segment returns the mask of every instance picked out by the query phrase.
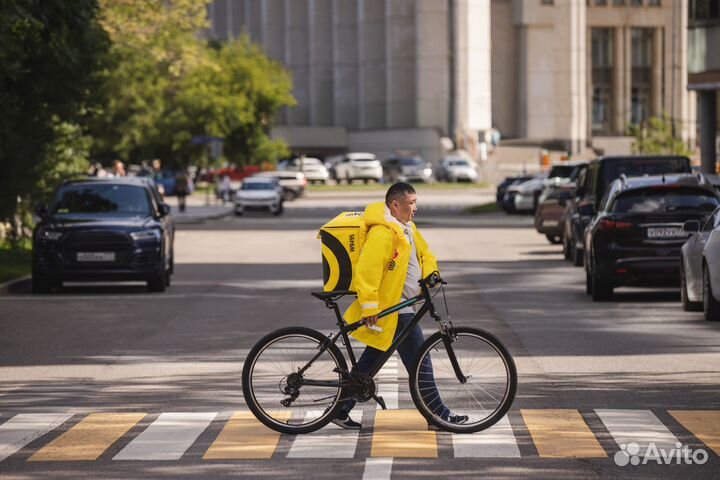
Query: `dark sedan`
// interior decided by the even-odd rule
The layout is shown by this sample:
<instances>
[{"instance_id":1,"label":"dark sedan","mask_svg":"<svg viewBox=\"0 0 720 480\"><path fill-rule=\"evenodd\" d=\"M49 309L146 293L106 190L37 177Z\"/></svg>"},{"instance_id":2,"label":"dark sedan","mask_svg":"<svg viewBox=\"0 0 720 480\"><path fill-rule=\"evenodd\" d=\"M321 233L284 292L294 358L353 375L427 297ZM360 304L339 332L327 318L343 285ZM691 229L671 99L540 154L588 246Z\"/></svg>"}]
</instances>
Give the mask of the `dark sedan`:
<instances>
[{"instance_id":1,"label":"dark sedan","mask_svg":"<svg viewBox=\"0 0 720 480\"><path fill-rule=\"evenodd\" d=\"M164 291L169 285L174 263L173 256L174 227L168 206L162 202L153 184L145 179L133 178L115 178L109 179L69 181L57 188L51 205L39 207L36 212L41 219L33 233L32 287L34 293L47 293L54 287L60 287L63 281L146 281L150 291Z\"/></svg>"},{"instance_id":2,"label":"dark sedan","mask_svg":"<svg viewBox=\"0 0 720 480\"><path fill-rule=\"evenodd\" d=\"M615 287L641 285L678 285L681 248L689 235L683 228L686 221L703 219L715 210L720 203L717 192L701 176L684 175L668 175L628 178L623 176L611 185L601 204L599 211L586 228L585 241L586 289L595 301L611 299Z\"/></svg>"}]
</instances>

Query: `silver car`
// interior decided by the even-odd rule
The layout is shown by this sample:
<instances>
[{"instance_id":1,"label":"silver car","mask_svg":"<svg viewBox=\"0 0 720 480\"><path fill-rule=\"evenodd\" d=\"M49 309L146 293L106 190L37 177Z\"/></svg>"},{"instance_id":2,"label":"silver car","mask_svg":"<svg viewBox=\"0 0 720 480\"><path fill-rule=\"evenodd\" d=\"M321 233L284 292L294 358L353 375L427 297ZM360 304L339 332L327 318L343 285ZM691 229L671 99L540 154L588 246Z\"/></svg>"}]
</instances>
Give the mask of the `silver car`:
<instances>
[{"instance_id":1,"label":"silver car","mask_svg":"<svg viewBox=\"0 0 720 480\"><path fill-rule=\"evenodd\" d=\"M702 223L696 220L685 222L684 229L691 234L681 250L681 263L680 267L681 287L681 297L683 309L687 311L696 311L703 310L707 320L714 321L720 320L720 208L718 208Z\"/></svg>"},{"instance_id":2,"label":"silver car","mask_svg":"<svg viewBox=\"0 0 720 480\"><path fill-rule=\"evenodd\" d=\"M242 184L236 195L234 212L236 216L241 216L247 210L267 210L274 215L279 215L283 213L283 188L281 187L277 178L262 176L252 176L245 179Z\"/></svg>"}]
</instances>

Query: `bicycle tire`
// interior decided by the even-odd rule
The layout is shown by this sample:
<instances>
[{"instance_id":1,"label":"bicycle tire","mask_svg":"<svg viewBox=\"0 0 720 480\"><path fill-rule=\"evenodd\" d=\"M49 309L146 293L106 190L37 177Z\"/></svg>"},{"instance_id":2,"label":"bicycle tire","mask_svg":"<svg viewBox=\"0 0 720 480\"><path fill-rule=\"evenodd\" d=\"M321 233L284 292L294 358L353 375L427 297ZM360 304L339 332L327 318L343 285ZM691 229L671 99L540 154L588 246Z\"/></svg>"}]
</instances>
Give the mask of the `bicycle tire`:
<instances>
[{"instance_id":1,"label":"bicycle tire","mask_svg":"<svg viewBox=\"0 0 720 480\"><path fill-rule=\"evenodd\" d=\"M507 412L513 403L517 387L517 372L512 356L496 337L489 333L479 329L468 327L459 327L454 329L457 338L451 344L464 375L469 379L464 385L457 379L446 351L441 332L437 332L428 338L421 347L410 373L410 391L416 407L428 422L444 430L456 433L473 433L489 428L500 420ZM469 415L468 421L462 424L452 423L441 417L447 413L447 408L454 415ZM428 378L428 369L424 362L431 355L432 377ZM432 391L431 381L435 384L436 390ZM491 404L492 408L484 407Z\"/></svg>"},{"instance_id":2,"label":"bicycle tire","mask_svg":"<svg viewBox=\"0 0 720 480\"><path fill-rule=\"evenodd\" d=\"M329 339L318 331L303 327L288 327L271 332L258 341L251 350L244 363L242 375L243 394L249 408L258 420L268 427L278 432L292 434L304 434L320 429L329 423L337 415L342 405L339 400L346 397L344 388L300 386L298 398L288 408L279 402L289 396L281 390L285 385L288 377L306 365L309 360L317 354L320 346ZM331 344L306 373L311 375L314 380L340 381L342 377L335 369L348 370L345 359L336 344ZM305 402L310 402L311 408L305 409ZM318 397L326 402L317 402ZM320 396L313 398L313 393Z\"/></svg>"}]
</instances>

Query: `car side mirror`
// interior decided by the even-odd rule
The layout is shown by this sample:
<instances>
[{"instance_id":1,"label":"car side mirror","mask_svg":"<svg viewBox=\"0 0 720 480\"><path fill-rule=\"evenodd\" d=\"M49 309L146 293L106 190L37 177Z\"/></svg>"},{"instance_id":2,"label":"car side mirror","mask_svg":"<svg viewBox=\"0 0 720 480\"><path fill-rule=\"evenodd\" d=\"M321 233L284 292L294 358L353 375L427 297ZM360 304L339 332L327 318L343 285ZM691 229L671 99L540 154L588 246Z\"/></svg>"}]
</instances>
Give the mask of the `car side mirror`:
<instances>
[{"instance_id":1,"label":"car side mirror","mask_svg":"<svg viewBox=\"0 0 720 480\"><path fill-rule=\"evenodd\" d=\"M35 213L38 217L43 218L47 216L48 214L48 208L46 204L41 204L36 207L35 212Z\"/></svg>"},{"instance_id":2,"label":"car side mirror","mask_svg":"<svg viewBox=\"0 0 720 480\"><path fill-rule=\"evenodd\" d=\"M690 233L694 233L699 231L700 229L700 222L697 220L689 220L684 223L683 227L683 231Z\"/></svg>"},{"instance_id":3,"label":"car side mirror","mask_svg":"<svg viewBox=\"0 0 720 480\"><path fill-rule=\"evenodd\" d=\"M587 203L587 204L580 205L578 208L578 213L582 216L590 216L594 215L595 211L594 207L591 203Z\"/></svg>"},{"instance_id":4,"label":"car side mirror","mask_svg":"<svg viewBox=\"0 0 720 480\"><path fill-rule=\"evenodd\" d=\"M160 216L162 217L166 216L170 214L171 208L168 204L164 203L160 203L159 208Z\"/></svg>"}]
</instances>

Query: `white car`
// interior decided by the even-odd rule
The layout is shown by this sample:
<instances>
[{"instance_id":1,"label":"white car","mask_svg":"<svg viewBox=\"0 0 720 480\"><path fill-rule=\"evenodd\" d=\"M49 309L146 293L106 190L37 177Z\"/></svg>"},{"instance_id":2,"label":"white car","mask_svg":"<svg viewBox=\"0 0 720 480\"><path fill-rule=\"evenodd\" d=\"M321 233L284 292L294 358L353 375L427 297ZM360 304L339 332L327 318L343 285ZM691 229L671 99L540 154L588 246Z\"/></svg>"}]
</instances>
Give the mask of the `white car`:
<instances>
[{"instance_id":1,"label":"white car","mask_svg":"<svg viewBox=\"0 0 720 480\"><path fill-rule=\"evenodd\" d=\"M464 181L477 182L478 180L478 173L475 163L468 159L462 156L445 156L439 163L436 177L440 180L452 182Z\"/></svg>"},{"instance_id":2,"label":"white car","mask_svg":"<svg viewBox=\"0 0 720 480\"><path fill-rule=\"evenodd\" d=\"M681 299L684 310L688 311L703 310L707 320L712 321L720 320L720 256L720 208L718 208L704 221L693 220L687 221L683 229L691 235L681 249L680 273L681 287Z\"/></svg>"},{"instance_id":3,"label":"white car","mask_svg":"<svg viewBox=\"0 0 720 480\"><path fill-rule=\"evenodd\" d=\"M344 180L350 183L355 179L364 180L366 184L371 180L378 182L382 181L383 171L381 163L373 153L346 153L333 167L334 171L334 175L338 182Z\"/></svg>"},{"instance_id":4,"label":"white car","mask_svg":"<svg viewBox=\"0 0 720 480\"><path fill-rule=\"evenodd\" d=\"M283 211L283 188L279 183L277 178L265 176L252 176L243 180L242 185L236 194L234 211L235 215L240 216L247 210L268 210L274 215L280 215Z\"/></svg>"},{"instance_id":5,"label":"white car","mask_svg":"<svg viewBox=\"0 0 720 480\"><path fill-rule=\"evenodd\" d=\"M327 183L329 176L328 170L322 161L316 158L308 157L298 157L281 163L278 166L279 169L287 171L303 172L309 183Z\"/></svg>"}]
</instances>

